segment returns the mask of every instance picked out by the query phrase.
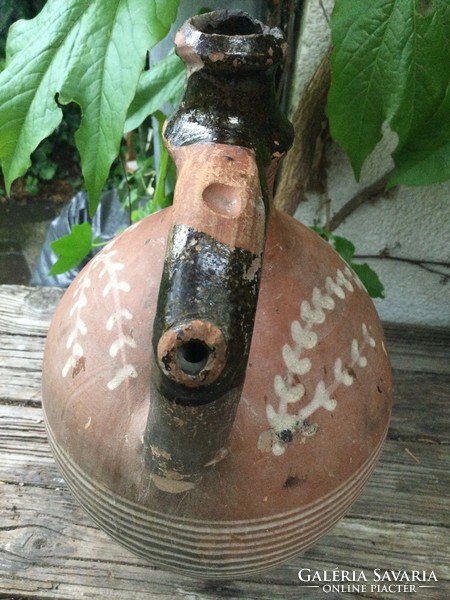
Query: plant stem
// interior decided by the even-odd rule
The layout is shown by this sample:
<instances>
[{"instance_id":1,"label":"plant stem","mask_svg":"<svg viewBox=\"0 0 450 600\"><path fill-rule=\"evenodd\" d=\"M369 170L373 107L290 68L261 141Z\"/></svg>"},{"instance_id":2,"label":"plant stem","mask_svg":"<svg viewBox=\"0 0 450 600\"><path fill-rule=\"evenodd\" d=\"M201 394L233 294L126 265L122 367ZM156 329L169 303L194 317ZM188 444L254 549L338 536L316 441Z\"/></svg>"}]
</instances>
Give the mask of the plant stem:
<instances>
[{"instance_id":1,"label":"plant stem","mask_svg":"<svg viewBox=\"0 0 450 600\"><path fill-rule=\"evenodd\" d=\"M329 227L329 231L335 231L349 215L367 201L373 201L377 200L379 195L384 189L393 171L390 171L371 184L362 189L337 211L330 220ZM391 194L391 190L385 193L385 197Z\"/></svg>"},{"instance_id":2,"label":"plant stem","mask_svg":"<svg viewBox=\"0 0 450 600\"><path fill-rule=\"evenodd\" d=\"M300 101L293 119L295 137L293 145L281 167L281 174L277 188L275 200L275 206L280 210L293 215L299 203L305 199L305 192L311 179L316 179L314 171L322 164L320 156L324 149L324 145L321 138L326 128L325 106L330 82L330 67L329 60L331 49L328 49Z\"/></svg>"},{"instance_id":3,"label":"plant stem","mask_svg":"<svg viewBox=\"0 0 450 600\"><path fill-rule=\"evenodd\" d=\"M429 265L437 266L450 269L450 263L441 261L424 260L402 257L392 256L385 250L376 255L355 255L354 259L386 259L411 264L421 268L431 273L439 275L443 278L444 282L450 279L450 273L446 273Z\"/></svg>"},{"instance_id":4,"label":"plant stem","mask_svg":"<svg viewBox=\"0 0 450 600\"><path fill-rule=\"evenodd\" d=\"M155 209L162 206L164 201L165 195L165 182L169 160L169 156L168 151L164 148L161 152L160 165L156 188L154 193L153 202Z\"/></svg>"}]
</instances>

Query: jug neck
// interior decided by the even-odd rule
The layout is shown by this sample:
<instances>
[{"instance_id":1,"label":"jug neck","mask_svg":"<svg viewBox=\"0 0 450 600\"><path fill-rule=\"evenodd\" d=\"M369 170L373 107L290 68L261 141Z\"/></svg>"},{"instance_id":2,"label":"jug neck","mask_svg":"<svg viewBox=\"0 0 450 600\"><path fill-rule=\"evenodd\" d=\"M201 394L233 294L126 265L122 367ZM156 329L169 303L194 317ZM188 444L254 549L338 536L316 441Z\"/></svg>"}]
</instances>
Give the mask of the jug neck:
<instances>
[{"instance_id":1,"label":"jug neck","mask_svg":"<svg viewBox=\"0 0 450 600\"><path fill-rule=\"evenodd\" d=\"M187 86L182 100L178 109L167 123L165 131L166 141L173 147L201 143L216 143L236 145L254 150L260 168L266 171L272 160L277 161L290 147L293 137L292 125L279 109L275 88L275 73L287 50L281 30L270 28L242 11L234 10L224 10L195 16L189 19L178 33L175 40L177 53L186 64L188 76Z\"/></svg>"}]
</instances>

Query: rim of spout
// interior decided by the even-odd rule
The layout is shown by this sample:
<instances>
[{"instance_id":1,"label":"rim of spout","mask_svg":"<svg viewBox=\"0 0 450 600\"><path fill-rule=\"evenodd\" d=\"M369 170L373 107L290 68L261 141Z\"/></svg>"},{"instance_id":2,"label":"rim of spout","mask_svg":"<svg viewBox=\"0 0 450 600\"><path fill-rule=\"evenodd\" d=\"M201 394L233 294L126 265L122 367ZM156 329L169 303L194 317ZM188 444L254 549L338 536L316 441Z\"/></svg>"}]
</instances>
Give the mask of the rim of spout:
<instances>
[{"instance_id":1,"label":"rim of spout","mask_svg":"<svg viewBox=\"0 0 450 600\"><path fill-rule=\"evenodd\" d=\"M282 61L286 52L287 45L282 32L279 28L271 28L242 10L219 10L194 16L188 19L177 35L175 40L177 53L187 65L196 70L204 67L228 71L241 70L259 70L272 67Z\"/></svg>"}]
</instances>

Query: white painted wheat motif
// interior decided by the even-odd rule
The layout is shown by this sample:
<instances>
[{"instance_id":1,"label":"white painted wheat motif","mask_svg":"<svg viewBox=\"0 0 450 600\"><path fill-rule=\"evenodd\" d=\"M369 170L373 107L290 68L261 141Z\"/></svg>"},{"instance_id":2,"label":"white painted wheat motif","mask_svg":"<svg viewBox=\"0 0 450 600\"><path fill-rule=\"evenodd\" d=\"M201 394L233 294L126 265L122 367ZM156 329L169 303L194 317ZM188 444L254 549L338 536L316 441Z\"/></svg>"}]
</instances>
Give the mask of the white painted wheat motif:
<instances>
[{"instance_id":1,"label":"white painted wheat motif","mask_svg":"<svg viewBox=\"0 0 450 600\"><path fill-rule=\"evenodd\" d=\"M90 287L91 283L88 272L86 272L80 277L78 285L73 294L74 302L69 312L69 317L74 317L75 323L66 343L66 349L70 351L70 355L63 367L61 376L66 377L71 369L76 369L77 362L84 356L84 350L82 346L82 337L86 335L87 331L87 327L82 318L82 312L87 304L86 289Z\"/></svg>"},{"instance_id":2,"label":"white painted wheat motif","mask_svg":"<svg viewBox=\"0 0 450 600\"><path fill-rule=\"evenodd\" d=\"M87 334L87 327L81 315L88 303L85 291L91 284L90 274L93 269L98 271L98 278L103 281L104 285L101 292L103 298L110 297L114 308L112 313L107 316L105 327L108 332L112 332L114 336L109 348L109 357L114 358L120 354L122 365L107 384L107 388L112 391L119 387L126 379L138 377L135 367L127 361L126 348L136 348L136 342L130 334L125 332L126 323L132 320L133 316L129 309L122 305L121 294L126 294L130 292L132 286L121 276L125 265L121 262L113 259L118 252L112 248L112 242L105 250L94 257L89 268L80 278L78 285L73 294L75 301L70 311L70 316L75 316L75 324L66 344L66 348L72 351L64 366L62 372L63 378L67 376L71 368L75 368L78 360L85 355L81 342L81 337Z\"/></svg>"},{"instance_id":3,"label":"white painted wheat motif","mask_svg":"<svg viewBox=\"0 0 450 600\"><path fill-rule=\"evenodd\" d=\"M355 367L365 368L368 360L364 354L366 347L374 348L376 344L364 323L361 328L361 339L353 339L349 352L351 361L348 368L344 368L341 357L336 358L333 368L333 382L327 387L323 380L318 382L309 403L300 407L294 415L288 411L289 405L299 404L305 394L305 386L299 382L301 377L307 374L312 366L311 358L302 356L304 351L313 349L318 344L318 335L312 330L325 322L328 312L333 311L337 302L345 299L346 294L353 293L355 284L362 285L349 268L345 267L343 271L337 270L335 278L327 277L325 281L325 293L316 287L313 291L311 301L302 301L300 308L300 320L294 320L291 325L291 334L294 345L285 344L282 349L283 360L287 369L287 376L276 375L274 381L274 390L279 402L277 411L270 403L266 406L267 419L272 429L261 434L259 444L261 448L269 446L276 456L284 453L288 442L292 440L293 435L298 432L306 436L315 434L317 427L308 423L308 418L320 408L330 411L335 410L336 402L332 395L340 385L351 386L354 380L353 371Z\"/></svg>"},{"instance_id":4,"label":"white painted wheat motif","mask_svg":"<svg viewBox=\"0 0 450 600\"><path fill-rule=\"evenodd\" d=\"M125 266L123 263L114 260L113 258L117 252L116 250L111 250L97 255L98 263L100 269L99 280L106 276L106 284L102 291L102 297L112 295L114 307L114 311L108 318L106 324L106 330L116 332L116 337L109 347L109 355L114 359L120 352L122 359L122 367L117 371L112 379L107 384L108 389L112 391L118 387L128 378L137 378L137 373L135 367L131 364L127 362L126 351L126 347L136 348L136 343L132 337L124 332L124 328L126 321L130 321L133 316L129 310L121 305L120 294L130 292L131 288L129 283L121 278L120 275Z\"/></svg>"}]
</instances>

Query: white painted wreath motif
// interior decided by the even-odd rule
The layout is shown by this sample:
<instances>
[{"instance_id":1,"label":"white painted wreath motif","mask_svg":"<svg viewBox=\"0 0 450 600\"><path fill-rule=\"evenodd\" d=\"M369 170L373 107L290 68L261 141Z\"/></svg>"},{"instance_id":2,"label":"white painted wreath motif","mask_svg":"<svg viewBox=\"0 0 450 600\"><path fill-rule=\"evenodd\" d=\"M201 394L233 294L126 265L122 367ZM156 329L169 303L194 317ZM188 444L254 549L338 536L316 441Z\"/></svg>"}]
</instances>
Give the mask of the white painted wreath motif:
<instances>
[{"instance_id":1,"label":"white painted wreath motif","mask_svg":"<svg viewBox=\"0 0 450 600\"><path fill-rule=\"evenodd\" d=\"M345 369L341 358L337 357L333 366L333 382L326 386L324 381L318 381L312 397L308 404L299 407L296 413L289 413L288 406L300 403L305 393L305 386L299 382L299 377L306 375L312 367L311 359L303 356L304 350L312 350L318 344L318 336L313 329L326 321L327 312L335 310L336 302L343 301L348 293L353 293L355 283L361 287L360 281L349 268L345 266L343 270L337 270L335 278L327 277L323 292L316 286L313 291L311 301L303 301L300 306L300 320L294 320L291 325L291 336L294 343L283 345L282 355L287 371L286 376L276 375L274 379L274 392L279 400L278 409L268 403L266 408L267 418L271 429L264 431L259 438L258 447L265 450L270 449L276 455L282 455L296 432L305 436L314 435L318 427L308 422L309 417L321 408L332 412L337 406L333 394L340 385L351 386L354 380L353 371L355 367L365 368L368 363L365 353L366 349L375 347L376 343L366 324L362 323L360 339L354 338L349 349L350 359L349 367Z\"/></svg>"},{"instance_id":2,"label":"white painted wreath motif","mask_svg":"<svg viewBox=\"0 0 450 600\"><path fill-rule=\"evenodd\" d=\"M83 318L83 314L88 304L86 290L92 285L91 276L92 270L98 271L98 278L103 284L101 294L103 298L109 297L112 301L113 311L105 316L105 328L112 336L112 340L109 346L109 355L113 358L121 354L121 366L107 384L108 390L112 391L116 389L127 379L137 377L137 371L127 358L127 348L136 348L136 342L130 334L126 332L126 324L132 320L133 315L122 301L123 295L131 292L131 286L122 275L125 265L116 259L117 251L113 248L114 240L100 253L93 258L88 268L79 278L77 286L73 293L74 301L68 315L74 319L74 326L67 339L66 348L71 352L62 369L62 376L66 377L72 369L72 377L84 368L86 357L83 345L83 338L88 334L88 328ZM133 226L126 231L129 232L135 227Z\"/></svg>"}]
</instances>

